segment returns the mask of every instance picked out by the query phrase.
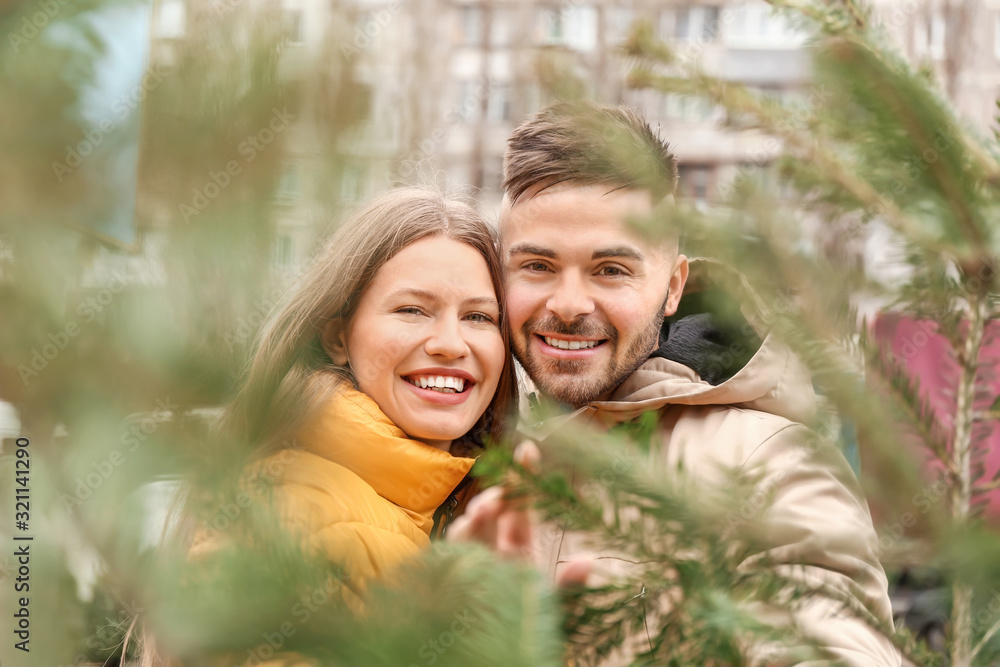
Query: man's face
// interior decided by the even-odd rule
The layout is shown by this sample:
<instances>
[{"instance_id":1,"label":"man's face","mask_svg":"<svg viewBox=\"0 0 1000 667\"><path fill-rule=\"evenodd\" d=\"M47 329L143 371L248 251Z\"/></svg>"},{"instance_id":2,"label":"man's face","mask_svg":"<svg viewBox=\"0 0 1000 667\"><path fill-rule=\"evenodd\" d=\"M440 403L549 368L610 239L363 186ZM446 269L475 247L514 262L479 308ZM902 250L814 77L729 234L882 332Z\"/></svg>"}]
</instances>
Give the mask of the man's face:
<instances>
[{"instance_id":1,"label":"man's face","mask_svg":"<svg viewBox=\"0 0 1000 667\"><path fill-rule=\"evenodd\" d=\"M655 351L663 317L676 311L687 274L687 260L668 243L656 244L644 240L628 228L627 219L650 214L653 205L648 192L631 189L612 190L607 185L579 185L564 183L537 192L537 187L526 192L503 216L501 223L509 290L508 305L515 355L542 393L577 408L613 390Z\"/></svg>"}]
</instances>

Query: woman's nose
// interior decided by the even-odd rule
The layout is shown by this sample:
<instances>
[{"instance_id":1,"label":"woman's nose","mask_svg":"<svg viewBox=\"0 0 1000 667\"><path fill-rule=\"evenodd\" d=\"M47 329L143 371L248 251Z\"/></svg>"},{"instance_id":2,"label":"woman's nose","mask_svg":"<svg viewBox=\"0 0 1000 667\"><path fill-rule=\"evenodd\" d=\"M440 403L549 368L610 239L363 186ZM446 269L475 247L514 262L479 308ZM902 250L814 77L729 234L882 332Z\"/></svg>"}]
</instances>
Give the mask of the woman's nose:
<instances>
[{"instance_id":1,"label":"woman's nose","mask_svg":"<svg viewBox=\"0 0 1000 667\"><path fill-rule=\"evenodd\" d=\"M433 330L425 344L425 350L429 355L456 358L469 354L469 347L462 333L461 326L458 318L441 318L434 323Z\"/></svg>"}]
</instances>

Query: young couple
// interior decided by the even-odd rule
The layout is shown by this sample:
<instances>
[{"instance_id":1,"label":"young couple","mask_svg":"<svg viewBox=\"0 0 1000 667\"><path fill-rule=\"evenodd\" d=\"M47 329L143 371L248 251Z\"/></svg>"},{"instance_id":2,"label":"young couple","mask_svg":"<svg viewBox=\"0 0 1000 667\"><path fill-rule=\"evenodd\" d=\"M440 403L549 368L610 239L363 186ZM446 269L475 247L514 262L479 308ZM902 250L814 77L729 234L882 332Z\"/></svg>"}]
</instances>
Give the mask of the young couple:
<instances>
[{"instance_id":1,"label":"young couple","mask_svg":"<svg viewBox=\"0 0 1000 667\"><path fill-rule=\"evenodd\" d=\"M776 483L769 521L779 536L765 556L866 605L883 622L892 623L885 576L876 558L876 535L857 484L842 457L807 453L807 422L814 407L811 385L794 358L764 331L741 342L720 341L704 316L665 322L678 308L686 287L703 289L728 271L708 261L690 261L678 252L677 240L651 242L633 231L627 220L648 214L676 188L676 159L644 121L628 109L563 103L542 111L514 130L504 161L504 199L498 237L469 206L418 189L397 189L380 196L337 229L318 258L263 328L243 389L229 410L228 423L280 463L274 491L283 513L314 549L347 568L345 595L362 605L365 585L425 548L466 505L472 492L469 471L485 442L502 442L516 424L517 386L511 350L544 400L564 407L557 423L617 423L656 410L660 453L709 481L722 466L757 470ZM800 624L845 664L869 667L900 664L895 650L864 623L839 613L837 600L816 595L798 612ZM495 492L477 499L454 531L503 549L503 498ZM584 553L578 536L535 530L542 566L555 581ZM557 427L535 424L530 431L540 437ZM726 350L747 350L737 362ZM513 539L529 540L527 525ZM749 310L751 295L736 295Z\"/></svg>"}]
</instances>

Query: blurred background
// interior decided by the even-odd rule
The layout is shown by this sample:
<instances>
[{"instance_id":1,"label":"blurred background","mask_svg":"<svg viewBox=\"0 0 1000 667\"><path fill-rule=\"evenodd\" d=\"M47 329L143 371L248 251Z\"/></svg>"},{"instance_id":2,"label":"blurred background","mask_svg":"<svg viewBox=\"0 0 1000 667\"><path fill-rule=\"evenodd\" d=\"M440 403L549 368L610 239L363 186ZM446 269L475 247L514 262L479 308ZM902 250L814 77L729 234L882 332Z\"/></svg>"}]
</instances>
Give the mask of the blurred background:
<instances>
[{"instance_id":1,"label":"blurred background","mask_svg":"<svg viewBox=\"0 0 1000 667\"><path fill-rule=\"evenodd\" d=\"M0 7L0 413L6 494L17 437L30 438L37 584L37 651L27 663L4 642L0 654L8 664L62 665L104 661L122 636L114 624L141 606L135 586L144 576L140 554L157 541L172 483L185 470L213 464L204 427L230 394L258 326L344 211L397 184L429 184L472 198L494 219L499 208L502 157L509 132L529 114L558 99L586 98L638 107L673 147L680 161L679 201L703 212L725 206L736 181L750 178L780 202L794 203L777 167L785 149L780 139L741 123L730 112L696 95L632 89L623 44L635 22L645 22L684 61L768 99L805 110L837 102L813 80L810 38L801 27L763 1L575 0L542 3L529 0L197 0L5 0ZM1000 67L1000 0L877 0L871 8L907 61L936 80L971 134L987 136L996 130ZM804 211L799 217L803 254L843 261L874 281L899 281L891 236L879 225L832 224ZM0 571L6 604L15 568L5 546ZM13 500L1 507L5 542L12 525ZM857 298L862 313L875 314L889 304ZM858 453L846 436L846 448L856 467ZM119 585L102 584L109 572Z\"/></svg>"}]
</instances>

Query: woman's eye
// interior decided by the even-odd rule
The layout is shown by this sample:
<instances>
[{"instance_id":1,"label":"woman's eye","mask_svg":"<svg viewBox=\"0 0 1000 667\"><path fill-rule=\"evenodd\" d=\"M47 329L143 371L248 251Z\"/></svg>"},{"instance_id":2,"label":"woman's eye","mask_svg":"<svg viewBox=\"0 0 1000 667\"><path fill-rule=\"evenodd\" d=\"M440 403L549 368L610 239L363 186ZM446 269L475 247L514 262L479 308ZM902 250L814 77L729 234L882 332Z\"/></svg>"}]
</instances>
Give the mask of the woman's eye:
<instances>
[{"instance_id":1,"label":"woman's eye","mask_svg":"<svg viewBox=\"0 0 1000 667\"><path fill-rule=\"evenodd\" d=\"M490 315L485 313L477 312L471 314L467 316L467 319L477 322L490 324L494 324L496 321L496 319Z\"/></svg>"},{"instance_id":2,"label":"woman's eye","mask_svg":"<svg viewBox=\"0 0 1000 667\"><path fill-rule=\"evenodd\" d=\"M407 306L396 309L395 313L408 314L420 314L423 312L420 308L412 306Z\"/></svg>"}]
</instances>

